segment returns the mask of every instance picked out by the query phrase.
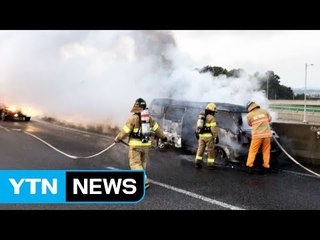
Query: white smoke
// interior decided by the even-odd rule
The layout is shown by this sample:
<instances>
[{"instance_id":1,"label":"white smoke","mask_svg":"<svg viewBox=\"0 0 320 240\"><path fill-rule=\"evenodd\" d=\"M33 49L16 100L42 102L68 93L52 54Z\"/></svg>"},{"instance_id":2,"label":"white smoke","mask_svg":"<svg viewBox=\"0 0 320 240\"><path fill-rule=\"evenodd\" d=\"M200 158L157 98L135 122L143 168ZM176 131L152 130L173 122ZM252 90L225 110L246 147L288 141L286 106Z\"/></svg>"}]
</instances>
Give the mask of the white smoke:
<instances>
[{"instance_id":1,"label":"white smoke","mask_svg":"<svg viewBox=\"0 0 320 240\"><path fill-rule=\"evenodd\" d=\"M239 78L228 78L224 77L214 78L208 74L200 74L194 68L203 68L193 61L192 57L180 52L170 31L65 31L0 31L0 103L31 107L37 113L77 122L108 122L121 127L130 114L130 110L136 98L143 97L149 104L153 98L164 97L197 101L209 101L235 103L244 105L250 99L266 105L266 100L263 93L258 91L258 80L248 76L243 76ZM208 63L208 65L219 66L219 63Z\"/></svg>"}]
</instances>

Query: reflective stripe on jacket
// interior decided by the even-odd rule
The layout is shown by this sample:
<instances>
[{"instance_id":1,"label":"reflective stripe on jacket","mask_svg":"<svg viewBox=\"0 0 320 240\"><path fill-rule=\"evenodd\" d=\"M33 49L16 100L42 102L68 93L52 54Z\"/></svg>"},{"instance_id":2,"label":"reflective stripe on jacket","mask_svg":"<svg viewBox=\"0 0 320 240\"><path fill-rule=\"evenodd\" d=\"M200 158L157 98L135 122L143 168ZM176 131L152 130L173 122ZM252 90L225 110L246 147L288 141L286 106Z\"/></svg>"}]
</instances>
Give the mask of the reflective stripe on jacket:
<instances>
[{"instance_id":1,"label":"reflective stripe on jacket","mask_svg":"<svg viewBox=\"0 0 320 240\"><path fill-rule=\"evenodd\" d=\"M272 135L270 127L269 122L271 122L272 118L268 111L260 108L257 108L249 112L247 116L247 120L249 125L252 126L252 138L262 138L271 137Z\"/></svg>"},{"instance_id":2,"label":"reflective stripe on jacket","mask_svg":"<svg viewBox=\"0 0 320 240\"><path fill-rule=\"evenodd\" d=\"M138 133L141 126L140 123L140 118L138 114L133 114L133 115L129 117L126 123L123 127L119 134L118 134L116 138L120 140L124 139L132 133ZM157 136L161 138L164 138L165 136L162 130L156 121L150 116L149 120L150 124L151 130L154 131ZM145 143L144 144L140 138L132 138L132 136L129 140L129 146L150 147L151 145L151 140Z\"/></svg>"},{"instance_id":3,"label":"reflective stripe on jacket","mask_svg":"<svg viewBox=\"0 0 320 240\"><path fill-rule=\"evenodd\" d=\"M209 113L206 117L205 124L205 126L203 127L210 128L210 132L201 133L200 132L199 137L203 137L208 138L212 137L216 138L218 135L216 127L216 121L214 116L210 114Z\"/></svg>"}]
</instances>

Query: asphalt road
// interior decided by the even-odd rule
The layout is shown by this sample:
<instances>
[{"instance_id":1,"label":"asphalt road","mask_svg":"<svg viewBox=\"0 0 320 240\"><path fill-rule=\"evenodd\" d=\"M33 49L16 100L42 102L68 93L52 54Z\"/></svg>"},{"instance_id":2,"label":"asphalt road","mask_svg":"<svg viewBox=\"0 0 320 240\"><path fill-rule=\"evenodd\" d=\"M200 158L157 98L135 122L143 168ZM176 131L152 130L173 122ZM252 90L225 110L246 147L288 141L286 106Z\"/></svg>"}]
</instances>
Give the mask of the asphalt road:
<instances>
[{"instance_id":1,"label":"asphalt road","mask_svg":"<svg viewBox=\"0 0 320 240\"><path fill-rule=\"evenodd\" d=\"M194 168L194 155L175 150L170 150L163 152L151 149L147 169L148 176L151 180L151 187L146 192L145 198L141 202L133 204L0 204L0 210L18 210L22 209L35 210L110 210L221 210L239 209L250 210L320 210L320 179L290 163L280 164L279 171L264 175L257 173L250 175L245 172L243 168L235 166L218 167L214 170L210 170L205 167L199 170ZM54 150L35 138L25 133L30 133L42 139L56 148L68 154L79 156L86 156L94 154L104 149L112 143L114 136L109 136L80 131L63 127L40 121L31 120L30 122L6 122L0 121L0 169L128 169L128 147L120 143L97 157L89 159L71 159ZM319 172L319 168L314 170Z\"/></svg>"}]
</instances>

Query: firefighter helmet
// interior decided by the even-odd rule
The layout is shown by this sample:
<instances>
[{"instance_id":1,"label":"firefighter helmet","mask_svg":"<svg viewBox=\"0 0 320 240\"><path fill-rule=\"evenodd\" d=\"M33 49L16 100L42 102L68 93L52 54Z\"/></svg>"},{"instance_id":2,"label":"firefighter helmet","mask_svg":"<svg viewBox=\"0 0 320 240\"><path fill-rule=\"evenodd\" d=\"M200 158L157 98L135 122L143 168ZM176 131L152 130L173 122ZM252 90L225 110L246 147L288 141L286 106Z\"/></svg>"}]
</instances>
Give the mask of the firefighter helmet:
<instances>
[{"instance_id":1,"label":"firefighter helmet","mask_svg":"<svg viewBox=\"0 0 320 240\"><path fill-rule=\"evenodd\" d=\"M213 103L209 103L206 108L206 109L214 112L215 110L216 112L216 105Z\"/></svg>"},{"instance_id":2,"label":"firefighter helmet","mask_svg":"<svg viewBox=\"0 0 320 240\"><path fill-rule=\"evenodd\" d=\"M146 110L146 101L144 99L140 98L138 98L135 102L133 108L132 106L131 112L133 112L137 113L142 112L145 108Z\"/></svg>"},{"instance_id":3,"label":"firefighter helmet","mask_svg":"<svg viewBox=\"0 0 320 240\"><path fill-rule=\"evenodd\" d=\"M246 105L246 107L248 111L249 112L258 107L261 107L259 105L252 101L249 101Z\"/></svg>"}]
</instances>

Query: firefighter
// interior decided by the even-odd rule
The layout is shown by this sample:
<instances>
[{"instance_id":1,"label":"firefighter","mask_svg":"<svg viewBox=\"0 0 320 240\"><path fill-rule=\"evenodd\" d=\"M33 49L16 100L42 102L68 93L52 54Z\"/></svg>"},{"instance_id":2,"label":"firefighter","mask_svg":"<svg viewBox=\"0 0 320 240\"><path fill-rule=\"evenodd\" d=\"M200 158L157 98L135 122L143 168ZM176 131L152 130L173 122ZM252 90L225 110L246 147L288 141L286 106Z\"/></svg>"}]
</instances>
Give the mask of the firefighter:
<instances>
[{"instance_id":1,"label":"firefighter","mask_svg":"<svg viewBox=\"0 0 320 240\"><path fill-rule=\"evenodd\" d=\"M150 115L149 117L148 109L146 103L146 101L139 97L135 102L131 110L132 114L128 119L126 123L113 141L117 143L121 140L129 136L129 155L128 153L130 169L133 170L146 170L147 161L149 150L151 146L150 131L154 131L155 133L163 142L167 142L167 138L158 124ZM150 186L149 181L146 174L146 177L145 187L147 190Z\"/></svg>"},{"instance_id":2,"label":"firefighter","mask_svg":"<svg viewBox=\"0 0 320 240\"><path fill-rule=\"evenodd\" d=\"M219 139L216 127L216 121L214 116L216 109L216 105L213 103L209 103L206 107L205 112L201 112L198 117L197 125L196 136L198 140L198 147L195 160L195 168L202 168L202 161L204 152L207 146L207 167L210 169L214 169L215 155L215 144L218 144Z\"/></svg>"},{"instance_id":3,"label":"firefighter","mask_svg":"<svg viewBox=\"0 0 320 240\"><path fill-rule=\"evenodd\" d=\"M248 168L248 173L252 174L252 168L253 168L256 155L261 146L262 149L263 159L263 173L267 173L270 167L270 159L271 141L272 133L269 124L271 122L272 118L268 111L264 109L260 108L258 104L252 101L249 101L246 106L248 111L247 120L248 124L252 127L252 138L247 159L246 164Z\"/></svg>"}]
</instances>

